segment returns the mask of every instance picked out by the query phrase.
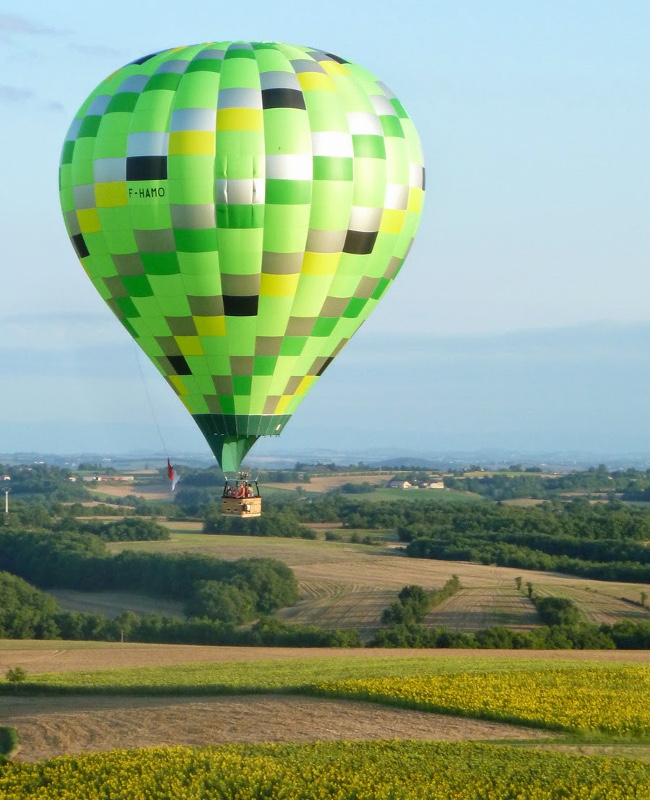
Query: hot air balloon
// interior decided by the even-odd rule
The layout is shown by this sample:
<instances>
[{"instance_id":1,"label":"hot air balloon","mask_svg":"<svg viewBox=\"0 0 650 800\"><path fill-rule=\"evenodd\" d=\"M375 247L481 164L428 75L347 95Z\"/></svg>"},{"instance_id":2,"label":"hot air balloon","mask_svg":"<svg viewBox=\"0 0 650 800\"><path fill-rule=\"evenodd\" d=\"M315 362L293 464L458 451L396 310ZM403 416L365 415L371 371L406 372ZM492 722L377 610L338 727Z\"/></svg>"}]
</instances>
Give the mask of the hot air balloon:
<instances>
[{"instance_id":1,"label":"hot air balloon","mask_svg":"<svg viewBox=\"0 0 650 800\"><path fill-rule=\"evenodd\" d=\"M60 198L68 233L79 260L97 290L191 413L226 475L237 473L245 455L260 436L279 435L302 400L376 305L401 268L418 226L424 193L424 167L418 135L402 104L383 83L355 63L318 49L266 42L217 42L170 49L139 58L110 75L86 99L72 123L64 143L60 169Z\"/></svg>"}]
</instances>

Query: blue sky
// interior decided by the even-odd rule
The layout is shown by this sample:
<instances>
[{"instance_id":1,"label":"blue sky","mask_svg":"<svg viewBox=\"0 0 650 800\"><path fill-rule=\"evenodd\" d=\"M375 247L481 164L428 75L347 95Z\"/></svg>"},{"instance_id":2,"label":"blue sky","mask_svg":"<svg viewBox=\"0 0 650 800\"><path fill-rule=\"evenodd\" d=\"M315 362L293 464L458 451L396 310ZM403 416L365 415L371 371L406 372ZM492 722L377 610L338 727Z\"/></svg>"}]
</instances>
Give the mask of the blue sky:
<instances>
[{"instance_id":1,"label":"blue sky","mask_svg":"<svg viewBox=\"0 0 650 800\"><path fill-rule=\"evenodd\" d=\"M287 442L330 440L335 435L360 445L411 436L433 448L444 442L472 449L506 439L537 449L575 440L581 447L650 450L646 421L650 277L649 158L650 5L645 2L479 0L330 3L234 4L68 0L64 3L26 2L18 6L0 1L0 126L3 281L0 287L0 449L30 447L35 435L78 423L92 441L110 440L112 424L146 425L151 417L133 346L85 277L67 241L58 206L56 176L60 146L71 117L91 89L118 65L164 47L218 39L264 39L315 45L357 61L382 78L403 101L420 131L427 164L427 199L419 236L398 282L298 412L285 435ZM141 365L163 428L201 448L183 409L151 368Z\"/></svg>"}]
</instances>

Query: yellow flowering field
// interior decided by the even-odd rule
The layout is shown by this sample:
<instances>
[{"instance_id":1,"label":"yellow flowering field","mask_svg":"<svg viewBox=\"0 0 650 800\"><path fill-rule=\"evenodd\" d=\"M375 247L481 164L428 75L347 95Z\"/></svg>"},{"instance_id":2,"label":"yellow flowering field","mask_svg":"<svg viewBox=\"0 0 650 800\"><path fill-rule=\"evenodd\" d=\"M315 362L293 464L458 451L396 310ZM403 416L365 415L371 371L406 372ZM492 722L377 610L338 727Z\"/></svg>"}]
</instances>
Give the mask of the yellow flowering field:
<instances>
[{"instance_id":1,"label":"yellow flowering field","mask_svg":"<svg viewBox=\"0 0 650 800\"><path fill-rule=\"evenodd\" d=\"M122 751L54 759L36 765L11 763L0 769L0 797L7 800L192 800L262 800L451 800L650 800L650 765L640 761L578 756L518 748L464 743L401 742L342 742L301 745L231 746L195 749L180 747Z\"/></svg>"},{"instance_id":2,"label":"yellow flowering field","mask_svg":"<svg viewBox=\"0 0 650 800\"><path fill-rule=\"evenodd\" d=\"M467 673L404 677L390 677L322 682L313 687L318 694L383 702L425 710L438 711L492 719L522 722L548 728L572 731L601 731L611 735L641 738L650 736L650 669L642 666L626 666L615 670L596 668L511 671L507 673Z\"/></svg>"}]
</instances>

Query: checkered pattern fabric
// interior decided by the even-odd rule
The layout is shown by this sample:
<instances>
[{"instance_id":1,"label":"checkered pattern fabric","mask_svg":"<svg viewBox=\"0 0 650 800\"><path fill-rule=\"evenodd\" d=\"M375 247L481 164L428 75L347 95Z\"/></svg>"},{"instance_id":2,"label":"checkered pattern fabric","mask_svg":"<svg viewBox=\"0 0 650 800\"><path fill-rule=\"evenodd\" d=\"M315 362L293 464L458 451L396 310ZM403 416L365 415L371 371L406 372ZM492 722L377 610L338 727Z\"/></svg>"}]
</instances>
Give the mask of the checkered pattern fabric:
<instances>
[{"instance_id":1,"label":"checkered pattern fabric","mask_svg":"<svg viewBox=\"0 0 650 800\"><path fill-rule=\"evenodd\" d=\"M218 42L168 50L139 59L110 75L86 100L72 123L63 148L60 175L61 204L70 238L84 269L103 298L179 396L221 460L225 443L233 449L232 465L260 435L279 434L295 409L380 299L401 268L418 226L424 193L424 168L417 132L401 104L385 85L356 64L316 49L272 43Z\"/></svg>"}]
</instances>

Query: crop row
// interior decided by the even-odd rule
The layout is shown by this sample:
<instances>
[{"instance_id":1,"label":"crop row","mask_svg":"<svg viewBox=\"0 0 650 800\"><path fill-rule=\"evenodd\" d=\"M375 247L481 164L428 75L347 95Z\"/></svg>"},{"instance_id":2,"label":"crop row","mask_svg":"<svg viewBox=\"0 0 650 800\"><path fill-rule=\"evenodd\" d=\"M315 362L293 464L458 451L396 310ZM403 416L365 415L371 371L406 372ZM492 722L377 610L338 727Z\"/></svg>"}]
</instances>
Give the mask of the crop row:
<instances>
[{"instance_id":1,"label":"crop row","mask_svg":"<svg viewBox=\"0 0 650 800\"><path fill-rule=\"evenodd\" d=\"M17 800L140 800L220 798L291 800L416 800L446 800L452 797L462 800L632 800L650 800L650 765L640 761L579 756L509 747L460 743L391 742L347 742L286 745L230 746L194 749L180 747L122 751L54 759L37 765L10 763L0 771L0 796Z\"/></svg>"},{"instance_id":2,"label":"crop row","mask_svg":"<svg viewBox=\"0 0 650 800\"><path fill-rule=\"evenodd\" d=\"M610 735L642 738L650 736L650 668L637 666L628 666L615 670L594 668L527 671L504 673L468 673L394 678L390 677L322 682L315 687L316 693L402 705L413 708L501 720L522 722L546 728L574 731L601 731Z\"/></svg>"}]
</instances>

